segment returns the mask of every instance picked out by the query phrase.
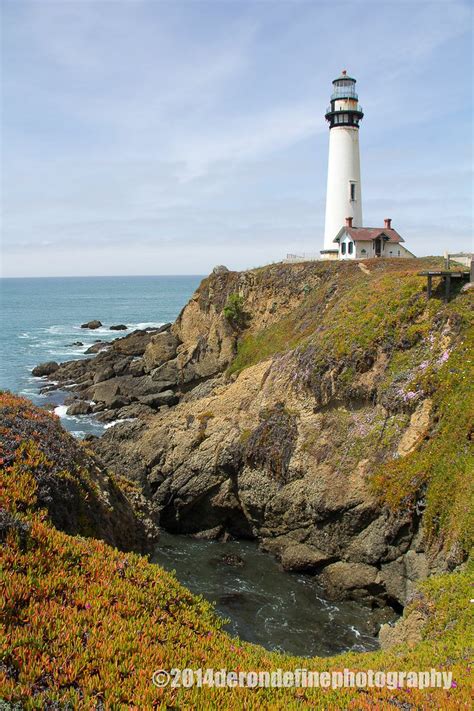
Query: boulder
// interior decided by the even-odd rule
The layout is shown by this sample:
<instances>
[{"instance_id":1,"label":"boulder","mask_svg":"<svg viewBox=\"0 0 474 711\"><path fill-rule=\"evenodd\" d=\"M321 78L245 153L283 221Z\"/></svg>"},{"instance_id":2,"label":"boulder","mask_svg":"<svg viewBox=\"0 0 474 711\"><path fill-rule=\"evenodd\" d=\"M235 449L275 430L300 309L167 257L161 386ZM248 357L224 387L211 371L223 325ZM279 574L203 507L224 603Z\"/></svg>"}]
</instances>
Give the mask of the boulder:
<instances>
[{"instance_id":1,"label":"boulder","mask_svg":"<svg viewBox=\"0 0 474 711\"><path fill-rule=\"evenodd\" d=\"M53 361L41 363L32 370L32 375L38 377L51 375L53 373L59 368L59 363Z\"/></svg>"},{"instance_id":2,"label":"boulder","mask_svg":"<svg viewBox=\"0 0 474 711\"><path fill-rule=\"evenodd\" d=\"M115 410L122 408L130 404L130 399L123 395L117 395L110 399L108 405L110 409Z\"/></svg>"},{"instance_id":3,"label":"boulder","mask_svg":"<svg viewBox=\"0 0 474 711\"><path fill-rule=\"evenodd\" d=\"M128 327L124 324L117 324L119 325L114 325L110 326L109 330L114 331L123 331L128 329Z\"/></svg>"},{"instance_id":4,"label":"boulder","mask_svg":"<svg viewBox=\"0 0 474 711\"><path fill-rule=\"evenodd\" d=\"M385 650L398 646L413 647L421 641L423 637L423 632L428 620L428 616L421 610L415 608L393 625L387 624L382 625L379 634L379 640L381 648Z\"/></svg>"},{"instance_id":5,"label":"boulder","mask_svg":"<svg viewBox=\"0 0 474 711\"><path fill-rule=\"evenodd\" d=\"M322 581L328 593L335 599L339 599L347 597L360 598L359 594L353 595L357 591L366 591L375 584L378 574L378 570L373 566L360 563L352 563L339 561L326 567L321 575Z\"/></svg>"},{"instance_id":6,"label":"boulder","mask_svg":"<svg viewBox=\"0 0 474 711\"><path fill-rule=\"evenodd\" d=\"M115 340L113 344L114 351L126 356L140 356L144 354L146 347L154 334L143 330L137 330L121 338Z\"/></svg>"},{"instance_id":7,"label":"boulder","mask_svg":"<svg viewBox=\"0 0 474 711\"><path fill-rule=\"evenodd\" d=\"M213 268L212 273L216 275L228 273L229 271L229 269L224 265L218 265Z\"/></svg>"},{"instance_id":8,"label":"boulder","mask_svg":"<svg viewBox=\"0 0 474 711\"><path fill-rule=\"evenodd\" d=\"M140 376L144 374L144 363L143 358L139 357L134 357L129 363L128 367L128 371L132 376L136 377Z\"/></svg>"},{"instance_id":9,"label":"boulder","mask_svg":"<svg viewBox=\"0 0 474 711\"><path fill-rule=\"evenodd\" d=\"M296 543L285 548L281 557L281 562L284 570L291 571L304 571L313 572L319 568L321 568L326 564L334 560L334 558L323 552L302 543Z\"/></svg>"},{"instance_id":10,"label":"boulder","mask_svg":"<svg viewBox=\"0 0 474 711\"><path fill-rule=\"evenodd\" d=\"M153 336L146 348L143 357L146 371L148 372L168 361L175 358L179 341L171 332L166 331Z\"/></svg>"},{"instance_id":11,"label":"boulder","mask_svg":"<svg viewBox=\"0 0 474 711\"><path fill-rule=\"evenodd\" d=\"M86 401L80 400L73 403L68 407L67 412L68 415L83 415L88 414L92 411L92 407L90 403Z\"/></svg>"},{"instance_id":12,"label":"boulder","mask_svg":"<svg viewBox=\"0 0 474 711\"><path fill-rule=\"evenodd\" d=\"M116 362L115 362L113 366L113 370L116 375L121 375L125 374L129 372L129 367L132 359L128 356L120 359Z\"/></svg>"},{"instance_id":13,"label":"boulder","mask_svg":"<svg viewBox=\"0 0 474 711\"><path fill-rule=\"evenodd\" d=\"M92 320L90 321L85 323L81 325L82 330L83 329L87 329L94 330L102 326L103 324L98 320Z\"/></svg>"},{"instance_id":14,"label":"boulder","mask_svg":"<svg viewBox=\"0 0 474 711\"><path fill-rule=\"evenodd\" d=\"M114 369L110 366L101 369L96 372L93 379L93 383L96 384L110 379L114 377L115 375Z\"/></svg>"},{"instance_id":15,"label":"boulder","mask_svg":"<svg viewBox=\"0 0 474 711\"><path fill-rule=\"evenodd\" d=\"M152 379L156 381L168 381L174 384L178 383L178 366L176 358L165 363L152 371L151 374Z\"/></svg>"},{"instance_id":16,"label":"boulder","mask_svg":"<svg viewBox=\"0 0 474 711\"><path fill-rule=\"evenodd\" d=\"M132 418L144 417L152 414L156 414L153 408L137 402L134 402L122 408L118 414L119 417L123 419Z\"/></svg>"},{"instance_id":17,"label":"boulder","mask_svg":"<svg viewBox=\"0 0 474 711\"><path fill-rule=\"evenodd\" d=\"M93 354L98 353L110 347L110 344L106 342L102 341L97 341L84 352L87 354Z\"/></svg>"},{"instance_id":18,"label":"boulder","mask_svg":"<svg viewBox=\"0 0 474 711\"><path fill-rule=\"evenodd\" d=\"M192 534L192 537L199 540L204 540L208 541L213 540L217 540L220 538L224 531L222 526L217 526L213 528L208 529Z\"/></svg>"},{"instance_id":19,"label":"boulder","mask_svg":"<svg viewBox=\"0 0 474 711\"><path fill-rule=\"evenodd\" d=\"M92 399L97 402L102 402L109 406L112 401L116 396L120 395L120 389L119 385L114 378L95 385L93 387L92 395Z\"/></svg>"},{"instance_id":20,"label":"boulder","mask_svg":"<svg viewBox=\"0 0 474 711\"><path fill-rule=\"evenodd\" d=\"M169 405L169 406L177 404L179 399L172 390L166 390L159 393L141 396L138 397L139 402L150 407L154 408L158 408L164 405Z\"/></svg>"}]
</instances>

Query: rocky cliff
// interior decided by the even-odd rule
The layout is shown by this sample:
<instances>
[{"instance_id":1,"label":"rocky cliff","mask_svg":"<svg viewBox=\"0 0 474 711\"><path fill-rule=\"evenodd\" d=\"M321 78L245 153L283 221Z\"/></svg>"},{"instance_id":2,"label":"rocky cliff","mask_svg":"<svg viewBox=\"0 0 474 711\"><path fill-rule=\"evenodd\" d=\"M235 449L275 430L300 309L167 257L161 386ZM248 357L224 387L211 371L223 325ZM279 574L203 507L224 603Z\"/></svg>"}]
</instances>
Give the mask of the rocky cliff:
<instances>
[{"instance_id":1,"label":"rocky cliff","mask_svg":"<svg viewBox=\"0 0 474 711\"><path fill-rule=\"evenodd\" d=\"M88 361L68 363L54 371L54 379L71 387L71 408L94 411L103 419L134 419L115 426L91 446L112 469L135 479L158 509L160 525L169 530L211 537L233 536L255 538L289 570L307 570L319 575L330 596L361 600L375 607L389 604L398 610L412 594L414 582L434 571L451 570L462 562L469 547L466 498L469 488L469 446L472 421L472 345L469 341L471 293L460 293L446 306L437 298L427 301L419 270L437 262L426 260L381 260L364 263L313 263L271 266L240 273L220 269L204 280L175 323L155 332L138 332L120 339ZM229 304L238 293L241 313L232 315Z\"/></svg>"},{"instance_id":2,"label":"rocky cliff","mask_svg":"<svg viewBox=\"0 0 474 711\"><path fill-rule=\"evenodd\" d=\"M159 536L154 520L153 508L133 484L110 473L87 446L82 445L62 428L58 418L32 405L27 400L5 393L0 393L0 463L2 475L2 495L0 501L0 539L4 542L9 534L15 532L26 541L31 523L25 519L25 512L41 512L56 528L69 534L98 538L121 550L147 552Z\"/></svg>"}]
</instances>

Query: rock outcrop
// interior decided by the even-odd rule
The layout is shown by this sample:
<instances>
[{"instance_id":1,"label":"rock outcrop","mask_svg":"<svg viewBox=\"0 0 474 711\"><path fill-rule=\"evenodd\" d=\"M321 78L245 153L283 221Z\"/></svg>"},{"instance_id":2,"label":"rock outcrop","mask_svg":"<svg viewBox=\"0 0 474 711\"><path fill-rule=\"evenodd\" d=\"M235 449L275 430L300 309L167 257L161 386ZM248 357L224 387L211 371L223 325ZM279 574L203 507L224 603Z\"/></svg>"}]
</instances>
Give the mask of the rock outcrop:
<instances>
[{"instance_id":1,"label":"rock outcrop","mask_svg":"<svg viewBox=\"0 0 474 711\"><path fill-rule=\"evenodd\" d=\"M81 329L86 329L95 330L99 328L103 325L99 320L95 319L85 323L81 325Z\"/></svg>"},{"instance_id":2,"label":"rock outcrop","mask_svg":"<svg viewBox=\"0 0 474 711\"><path fill-rule=\"evenodd\" d=\"M392 605L397 611L404 605L416 582L435 570L452 569L464 558L461 548L454 546L450 553L434 550L425 533L423 521L425 485L408 483L404 505L386 506L373 483L378 473L416 452L437 430L435 406L429 387L461 336L462 319L452 311L428 312L417 260L391 263L376 259L361 271L355 263L313 263L271 266L239 274L219 268L203 282L174 323L157 330L138 331L116 341L93 359L62 364L53 376L83 401L96 403L93 408L102 419L136 419L113 427L92 444L97 455L114 470L136 480L160 512L160 525L171 531L213 538L225 535L258 539L262 547L280 559L284 569L318 574L330 597L347 597L374 606ZM224 315L229 296L240 296L247 316L245 329L237 328Z\"/></svg>"},{"instance_id":3,"label":"rock outcrop","mask_svg":"<svg viewBox=\"0 0 474 711\"><path fill-rule=\"evenodd\" d=\"M52 375L59 367L59 363L52 361L42 363L35 367L32 371L32 375L36 377L40 377Z\"/></svg>"},{"instance_id":4,"label":"rock outcrop","mask_svg":"<svg viewBox=\"0 0 474 711\"><path fill-rule=\"evenodd\" d=\"M113 476L86 444L81 444L62 428L57 417L31 405L27 400L5 393L0 395L0 415L1 457L6 489L15 481L18 498L23 502L18 509L21 513L28 508L44 510L54 526L68 534L99 538L122 550L148 552L158 538L158 530L155 523L155 512L138 488L123 478Z\"/></svg>"}]
</instances>

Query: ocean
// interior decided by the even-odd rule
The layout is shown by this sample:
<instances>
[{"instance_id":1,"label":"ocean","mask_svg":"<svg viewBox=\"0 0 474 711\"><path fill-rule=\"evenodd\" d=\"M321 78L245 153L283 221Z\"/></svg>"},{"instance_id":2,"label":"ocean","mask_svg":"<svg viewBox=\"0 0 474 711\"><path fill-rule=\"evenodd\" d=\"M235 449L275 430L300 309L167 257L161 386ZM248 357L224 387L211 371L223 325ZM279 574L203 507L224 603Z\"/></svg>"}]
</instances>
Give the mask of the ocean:
<instances>
[{"instance_id":1,"label":"ocean","mask_svg":"<svg viewBox=\"0 0 474 711\"><path fill-rule=\"evenodd\" d=\"M180 276L33 278L0 279L1 324L0 329L0 388L25 396L38 405L54 405L65 427L79 438L88 433L99 434L105 427L88 416L76 417L67 416L62 403L66 394L57 390L41 394L40 389L44 381L31 375L32 368L42 361L62 361L85 358L85 350L97 340L110 340L125 335L135 329L161 325L175 319L200 282L203 276ZM104 326L96 330L80 329L81 324L93 319L99 319ZM110 331L110 325L125 324L129 330L121 332ZM71 344L82 342L81 346Z\"/></svg>"}]
</instances>

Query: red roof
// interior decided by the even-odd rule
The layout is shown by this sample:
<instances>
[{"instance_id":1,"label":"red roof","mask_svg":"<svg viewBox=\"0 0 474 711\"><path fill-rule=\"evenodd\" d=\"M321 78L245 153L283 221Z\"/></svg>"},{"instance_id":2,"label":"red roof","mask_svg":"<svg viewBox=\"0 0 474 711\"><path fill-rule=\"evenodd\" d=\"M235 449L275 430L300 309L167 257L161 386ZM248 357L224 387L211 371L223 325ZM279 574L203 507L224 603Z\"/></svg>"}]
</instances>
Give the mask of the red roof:
<instances>
[{"instance_id":1,"label":"red roof","mask_svg":"<svg viewBox=\"0 0 474 711\"><path fill-rule=\"evenodd\" d=\"M339 241L340 237L339 236L343 230L351 236L354 241L371 241L379 237L385 236L388 242L395 243L404 242L404 239L399 235L397 231L391 228L390 229L384 228L368 228L346 227L348 226L342 228L340 232L334 241Z\"/></svg>"}]
</instances>

